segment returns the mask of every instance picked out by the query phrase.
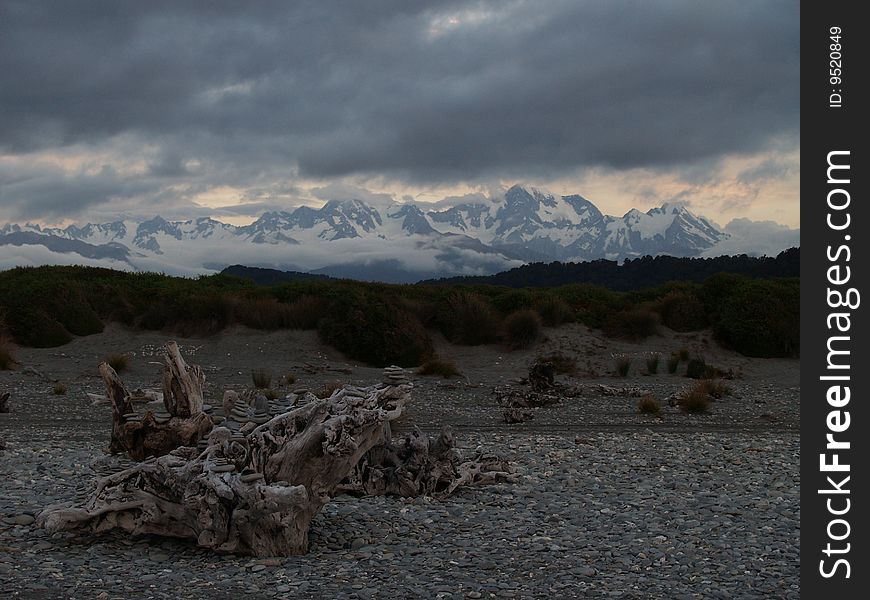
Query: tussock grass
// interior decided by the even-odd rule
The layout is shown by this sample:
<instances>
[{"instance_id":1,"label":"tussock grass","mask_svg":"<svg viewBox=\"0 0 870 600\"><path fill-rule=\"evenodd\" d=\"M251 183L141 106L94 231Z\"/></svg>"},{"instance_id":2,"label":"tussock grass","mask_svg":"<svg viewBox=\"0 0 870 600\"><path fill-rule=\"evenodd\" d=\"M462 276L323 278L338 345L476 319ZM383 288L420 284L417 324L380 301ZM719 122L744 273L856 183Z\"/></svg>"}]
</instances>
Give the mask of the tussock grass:
<instances>
[{"instance_id":1,"label":"tussock grass","mask_svg":"<svg viewBox=\"0 0 870 600\"><path fill-rule=\"evenodd\" d=\"M651 395L647 394L641 398L638 403L638 410L641 414L658 415L661 411L661 403Z\"/></svg>"},{"instance_id":2,"label":"tussock grass","mask_svg":"<svg viewBox=\"0 0 870 600\"><path fill-rule=\"evenodd\" d=\"M55 395L65 395L67 392L67 386L60 382L58 382L53 385L52 392Z\"/></svg>"},{"instance_id":3,"label":"tussock grass","mask_svg":"<svg viewBox=\"0 0 870 600\"><path fill-rule=\"evenodd\" d=\"M446 379L452 377L461 375L461 373L453 361L442 359L437 357L433 357L425 361L417 373L420 375L433 375L440 376Z\"/></svg>"},{"instance_id":4,"label":"tussock grass","mask_svg":"<svg viewBox=\"0 0 870 600\"><path fill-rule=\"evenodd\" d=\"M271 388L272 376L272 371L268 369L260 368L251 369L251 376L255 388L266 390Z\"/></svg>"},{"instance_id":5,"label":"tussock grass","mask_svg":"<svg viewBox=\"0 0 870 600\"><path fill-rule=\"evenodd\" d=\"M505 341L510 349L521 349L531 347L540 339L542 331L542 322L538 313L532 310L526 309L511 313L505 320L504 324L505 336Z\"/></svg>"},{"instance_id":6,"label":"tussock grass","mask_svg":"<svg viewBox=\"0 0 870 600\"><path fill-rule=\"evenodd\" d=\"M116 373L121 373L129 369L130 365L130 359L129 355L121 353L114 353L107 355L104 359L105 362L114 369Z\"/></svg>"},{"instance_id":7,"label":"tussock grass","mask_svg":"<svg viewBox=\"0 0 870 600\"><path fill-rule=\"evenodd\" d=\"M615 372L617 376L623 377L627 376L631 368L632 360L629 356L623 355L619 355L615 357Z\"/></svg>"}]
</instances>

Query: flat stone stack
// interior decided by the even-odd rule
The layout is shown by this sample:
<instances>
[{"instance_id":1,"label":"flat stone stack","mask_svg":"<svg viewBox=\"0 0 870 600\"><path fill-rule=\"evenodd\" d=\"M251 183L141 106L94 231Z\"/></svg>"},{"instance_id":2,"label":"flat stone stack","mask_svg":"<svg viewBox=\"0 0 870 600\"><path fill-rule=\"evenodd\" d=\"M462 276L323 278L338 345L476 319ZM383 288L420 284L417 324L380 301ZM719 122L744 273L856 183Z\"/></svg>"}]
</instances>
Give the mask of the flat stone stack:
<instances>
[{"instance_id":1,"label":"flat stone stack","mask_svg":"<svg viewBox=\"0 0 870 600\"><path fill-rule=\"evenodd\" d=\"M385 368L383 372L383 384L390 386L397 386L410 383L406 370L396 365L392 365Z\"/></svg>"}]
</instances>

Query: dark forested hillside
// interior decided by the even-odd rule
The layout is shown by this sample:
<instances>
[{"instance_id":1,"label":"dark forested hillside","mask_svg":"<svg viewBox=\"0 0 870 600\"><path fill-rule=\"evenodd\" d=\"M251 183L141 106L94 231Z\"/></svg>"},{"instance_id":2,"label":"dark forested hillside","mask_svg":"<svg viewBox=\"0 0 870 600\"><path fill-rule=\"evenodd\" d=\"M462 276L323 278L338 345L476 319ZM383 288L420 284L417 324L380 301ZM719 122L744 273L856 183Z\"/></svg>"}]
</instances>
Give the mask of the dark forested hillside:
<instances>
[{"instance_id":1,"label":"dark forested hillside","mask_svg":"<svg viewBox=\"0 0 870 600\"><path fill-rule=\"evenodd\" d=\"M719 273L730 273L752 278L766 278L799 277L800 267L800 248L791 248L774 257L726 256L711 258L680 258L669 256L645 257L627 260L621 264L615 261L603 260L575 263L533 263L490 276L456 277L421 282L429 284L484 284L514 287L554 287L577 283L589 283L620 291L634 291L659 286L671 281L688 281L701 282Z\"/></svg>"}]
</instances>

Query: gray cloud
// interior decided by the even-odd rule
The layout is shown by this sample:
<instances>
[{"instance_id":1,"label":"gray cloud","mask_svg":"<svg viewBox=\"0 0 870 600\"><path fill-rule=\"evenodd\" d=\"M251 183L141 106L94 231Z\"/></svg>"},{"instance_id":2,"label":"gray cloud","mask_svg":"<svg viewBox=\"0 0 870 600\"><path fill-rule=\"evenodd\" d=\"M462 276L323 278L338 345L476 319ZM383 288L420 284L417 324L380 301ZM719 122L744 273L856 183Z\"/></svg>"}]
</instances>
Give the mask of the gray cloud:
<instances>
[{"instance_id":1,"label":"gray cloud","mask_svg":"<svg viewBox=\"0 0 870 600\"><path fill-rule=\"evenodd\" d=\"M142 154L149 173L136 179L116 174L65 182L67 193L53 187L56 179L0 192L0 203L29 203L24 213L61 213L135 193L159 199L170 182L198 186L233 185L267 189L277 181L300 177L327 179L351 175L387 176L412 184L468 182L559 176L585 168L672 168L760 150L787 139L797 147L799 115L799 3L789 0L749 3L691 1L578 3L571 0L415 2L396 0L324 2L121 2L53 3L30 0L7 0L0 5L0 154L34 153L68 146L107 147L122 137L158 151Z\"/></svg>"}]
</instances>

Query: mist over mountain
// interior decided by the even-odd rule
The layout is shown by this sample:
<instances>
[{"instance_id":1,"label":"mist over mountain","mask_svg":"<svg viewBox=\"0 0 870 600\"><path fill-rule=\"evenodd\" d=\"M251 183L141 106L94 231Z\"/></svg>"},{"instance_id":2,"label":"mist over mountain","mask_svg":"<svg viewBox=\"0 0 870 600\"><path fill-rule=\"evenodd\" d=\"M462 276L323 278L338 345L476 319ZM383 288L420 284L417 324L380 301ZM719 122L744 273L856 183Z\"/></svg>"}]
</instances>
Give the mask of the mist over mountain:
<instances>
[{"instance_id":1,"label":"mist over mountain","mask_svg":"<svg viewBox=\"0 0 870 600\"><path fill-rule=\"evenodd\" d=\"M677 204L667 204L642 212L633 208L620 218L603 214L592 202L580 195L559 196L517 184L498 197L469 201L441 202L436 204L332 199L319 208L304 206L291 210L266 212L248 226L233 226L208 217L172 222L158 216L139 222L129 220L55 228L29 224L8 224L0 228L0 268L31 264L89 264L129 270L149 270L184 275L214 272L235 264L358 279L403 282L442 277L488 275L535 262L609 260L664 255L679 257L713 256L726 253L771 254L799 244L799 232L779 225L741 220L723 228Z\"/></svg>"}]
</instances>

